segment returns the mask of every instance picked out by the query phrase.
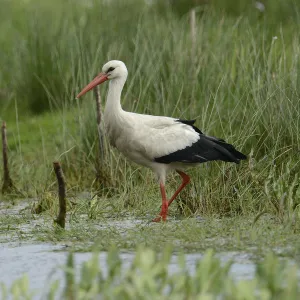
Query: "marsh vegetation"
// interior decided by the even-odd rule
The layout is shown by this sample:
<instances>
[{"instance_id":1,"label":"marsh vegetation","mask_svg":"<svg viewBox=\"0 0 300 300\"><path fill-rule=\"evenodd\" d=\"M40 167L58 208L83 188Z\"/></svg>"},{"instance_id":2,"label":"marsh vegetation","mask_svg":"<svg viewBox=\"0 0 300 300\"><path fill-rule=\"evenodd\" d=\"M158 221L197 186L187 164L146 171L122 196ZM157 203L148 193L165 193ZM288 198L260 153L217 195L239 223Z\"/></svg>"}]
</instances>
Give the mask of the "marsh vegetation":
<instances>
[{"instance_id":1,"label":"marsh vegetation","mask_svg":"<svg viewBox=\"0 0 300 300\"><path fill-rule=\"evenodd\" d=\"M2 206L0 224L1 241L14 240L66 243L74 250L109 250L112 244L123 250L134 251L140 244L162 252L169 243L177 251L194 252L213 248L217 251L246 249L257 257L265 256L270 249L299 262L299 212L300 190L299 182L300 88L299 5L293 0L268 1L259 9L249 1L199 1L171 1L92 1L1 1L0 14L0 66L0 120L6 121L10 172L14 184L29 201L27 209L6 215L7 207L20 203L19 196L13 193L0 196ZM131 164L105 142L105 157L99 154L95 101L91 93L81 100L75 100L75 96L101 68L102 64L111 59L119 59L125 62L130 73L122 97L125 110L156 115L167 115L184 119L197 119L197 126L207 134L225 138L248 156L248 160L237 166L223 163L209 163L190 171L192 182L171 209L170 224L152 225L146 223L159 212L160 201L157 184L151 171ZM60 160L67 180L68 216L65 232L51 226L58 209L57 190L52 162ZM116 229L110 222L126 222L127 218L140 220L130 228ZM196 10L195 33L191 34L189 11L195 4ZM170 177L168 194L177 187L178 177ZM106 86L101 86L102 101L105 106ZM168 284L159 286L162 291L173 279L164 277ZM34 214L37 204L41 209L41 214ZM279 279L274 277L271 281L277 287ZM31 227L23 230L27 222ZM223 284L216 293L225 288Z\"/></svg>"}]
</instances>

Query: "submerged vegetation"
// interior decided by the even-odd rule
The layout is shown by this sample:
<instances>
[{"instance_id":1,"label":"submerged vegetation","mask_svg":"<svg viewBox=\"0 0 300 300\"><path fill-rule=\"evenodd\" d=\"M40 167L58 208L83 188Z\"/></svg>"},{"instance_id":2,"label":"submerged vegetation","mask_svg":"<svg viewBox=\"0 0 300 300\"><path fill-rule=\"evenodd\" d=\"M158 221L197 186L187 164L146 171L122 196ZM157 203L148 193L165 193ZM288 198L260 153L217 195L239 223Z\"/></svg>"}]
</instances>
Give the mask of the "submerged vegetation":
<instances>
[{"instance_id":1,"label":"submerged vegetation","mask_svg":"<svg viewBox=\"0 0 300 300\"><path fill-rule=\"evenodd\" d=\"M67 281L66 292L75 293L84 300L100 294L105 298L139 299L141 291L147 291L150 300L165 292L165 298L180 299L184 297L214 299L218 296L229 299L296 299L299 292L295 267L283 266L275 255L268 255L262 262L258 262L256 278L247 282L234 282L228 275L229 265L224 266L208 251L192 276L185 271L182 256L179 265L181 271L176 275L167 275L167 267L170 257L169 243L175 251L240 250L250 247L249 252L264 256L271 249L283 256L293 257L298 263L300 257L298 240L300 191L299 179L300 111L300 49L299 44L300 6L294 0L262 1L233 0L157 1L128 0L100 1L36 1L1 0L0 19L0 121L6 121L10 174L19 194L0 195L1 210L19 202L20 195L36 200L29 203L31 207L10 215L0 214L0 241L14 239L70 243L74 251L97 250L109 250L109 271L106 279L98 267L96 255L82 267L82 275L78 282ZM204 133L226 139L249 157L239 165L214 162L189 171L192 182L171 207L171 222L167 224L147 224L159 211L160 201L158 185L151 171L131 164L104 140L104 152L100 156L95 105L92 92L80 100L75 100L75 96L109 59L119 59L126 63L130 74L122 96L123 109L140 113L171 116L183 119L197 119L197 125ZM66 230L49 227L58 211L55 180L52 165L53 161L61 161L67 184L67 217ZM122 273L120 260L112 245L122 249L137 250L135 264L127 271ZM32 293L25 278L13 284L13 294ZM169 176L168 195L178 186L179 177ZM71 255L65 271L69 279L74 281ZM55 283L49 288L49 299L53 299L59 284ZM129 216L140 220L129 228L124 225ZM123 232L111 225L114 221L123 223ZM190 8L195 8L195 23L190 22ZM103 84L101 92L103 106L107 87ZM24 229L24 224L30 225L31 229ZM0 175L4 171L0 163ZM154 250L163 254L155 255Z\"/></svg>"}]
</instances>

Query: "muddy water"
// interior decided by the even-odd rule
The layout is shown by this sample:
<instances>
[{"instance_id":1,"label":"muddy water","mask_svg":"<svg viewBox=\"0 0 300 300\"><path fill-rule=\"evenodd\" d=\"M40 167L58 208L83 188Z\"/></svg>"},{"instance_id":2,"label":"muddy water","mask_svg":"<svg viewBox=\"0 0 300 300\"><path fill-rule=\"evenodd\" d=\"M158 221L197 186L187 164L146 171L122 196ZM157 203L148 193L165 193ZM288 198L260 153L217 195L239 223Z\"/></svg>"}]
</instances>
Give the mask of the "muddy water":
<instances>
[{"instance_id":1,"label":"muddy water","mask_svg":"<svg viewBox=\"0 0 300 300\"><path fill-rule=\"evenodd\" d=\"M57 267L65 265L67 253L62 246L57 246L49 244L22 244L16 245L2 243L0 246L0 281L10 288L12 282L22 275L26 273L29 279L31 289L36 291L34 299L43 299L47 290L48 284L56 279L63 278L63 273L62 269ZM219 258L224 262L229 260L233 260L233 264L230 272L234 279L239 280L252 278L255 272L255 268L249 257L246 253L236 252L218 253ZM196 261L202 258L202 254L197 254L186 254L186 263L190 272L193 273L195 269L195 265ZM75 253L75 262L78 267L83 262L91 258L91 253ZM126 268L130 265L134 257L134 253L122 253L121 258L124 263L123 267ZM106 253L102 251L99 255L99 262L105 275L106 269ZM169 268L170 273L178 272L177 259L176 254L172 258Z\"/></svg>"}]
</instances>

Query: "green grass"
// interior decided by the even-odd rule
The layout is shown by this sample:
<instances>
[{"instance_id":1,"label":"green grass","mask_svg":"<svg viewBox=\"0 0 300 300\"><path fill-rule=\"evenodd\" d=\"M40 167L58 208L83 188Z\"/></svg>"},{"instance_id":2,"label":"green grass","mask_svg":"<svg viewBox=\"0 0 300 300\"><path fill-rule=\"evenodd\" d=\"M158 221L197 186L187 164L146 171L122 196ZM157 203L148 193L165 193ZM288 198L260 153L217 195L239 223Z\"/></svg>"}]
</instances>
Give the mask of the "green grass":
<instances>
[{"instance_id":1,"label":"green grass","mask_svg":"<svg viewBox=\"0 0 300 300\"><path fill-rule=\"evenodd\" d=\"M260 13L244 1L233 10L233 1L212 1L207 5L199 3L196 15L196 40L191 40L188 6L161 6L157 2L150 6L139 0L105 2L92 0L89 5L72 1L46 3L33 0L25 2L7 1L2 2L0 42L2 46L0 79L1 100L4 104L0 110L1 118L7 120L11 174L16 186L27 196L42 198L44 193L55 190L52 162L60 159L67 179L69 195L81 190L87 190L112 199L112 204L121 202L121 208L130 207L133 212L158 206L160 201L157 185L150 171L134 166L107 145L105 161L99 161L94 100L91 93L78 102L73 97L101 68L108 59L122 59L130 70L122 101L124 108L131 111L191 119L197 118L197 124L205 133L224 138L248 155L249 159L238 166L221 163L211 163L190 171L192 182L178 202L179 211L185 215L200 214L211 216L258 215L269 212L284 222L297 216L300 191L297 172L299 165L299 53L299 38L295 34L299 25L299 6L293 1L278 1L274 4L267 3L265 13ZM167 188L169 194L178 186L178 178L171 176ZM101 92L104 99L107 87L103 86Z\"/></svg>"},{"instance_id":2,"label":"green grass","mask_svg":"<svg viewBox=\"0 0 300 300\"><path fill-rule=\"evenodd\" d=\"M68 282L83 299L101 292L105 298L118 296L124 299L139 299L141 288L152 300L167 287L172 287L165 299L180 299L185 295L195 298L215 299L217 294L225 299L297 299L298 289L295 269L282 266L275 256L270 255L258 266L255 279L249 282L234 283L226 270L208 251L194 278L182 271L179 276L166 276L164 272L168 261L155 256L153 251L164 252L171 243L174 251L203 252L208 248L226 251L247 251L259 259L273 249L280 256L292 257L299 262L299 210L300 192L299 179L300 95L299 58L299 4L292 0L266 1L264 13L254 9L252 1L217 0L201 1L154 1L151 6L141 0L115 1L43 1L0 0L0 119L7 122L10 172L15 185L27 197L32 198L46 210L40 215L33 215L29 208L13 215L0 214L1 241L13 240L66 243L75 251L106 250L116 257L109 264L114 277L103 279L97 265L92 261L83 266L83 274L78 283ZM122 97L122 104L126 110L157 115L166 115L186 119L197 119L197 126L208 134L224 138L248 156L248 160L236 165L213 162L189 171L193 181L170 208L170 222L166 224L147 224L159 212L160 198L158 186L151 171L130 163L106 142L105 160L100 160L96 122L95 102L91 92L79 101L74 99L76 95L109 59L119 59L125 62L130 73ZM56 184L51 162L60 160L67 181L68 219L66 231L51 226L57 213ZM115 282L121 279L117 255L111 247L135 251L139 245L146 248L137 250L135 267L122 277L119 288L115 288ZM12 294L26 295L30 292L26 278L14 283ZM189 10L196 2L196 39L192 41ZM167 192L170 196L180 182L176 174L168 177ZM114 221L126 224L126 218L137 218L143 222L128 228L113 225ZM1 202L14 205L20 195L0 195ZM103 85L101 91L104 106L107 86ZM67 273L73 275L73 264L69 262ZM145 267L146 278L136 275ZM56 294L55 282L49 290ZM153 258L150 271L147 260ZM143 260L143 250L148 256ZM204 217L200 222L195 216Z\"/></svg>"}]
</instances>

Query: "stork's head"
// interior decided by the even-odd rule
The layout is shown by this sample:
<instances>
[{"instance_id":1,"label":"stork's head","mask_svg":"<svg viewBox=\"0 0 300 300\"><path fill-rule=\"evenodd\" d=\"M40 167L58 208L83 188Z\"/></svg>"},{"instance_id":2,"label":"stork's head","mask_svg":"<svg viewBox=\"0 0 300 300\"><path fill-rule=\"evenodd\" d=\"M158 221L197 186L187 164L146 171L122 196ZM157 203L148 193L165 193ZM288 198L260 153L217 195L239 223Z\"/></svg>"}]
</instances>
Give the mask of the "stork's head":
<instances>
[{"instance_id":1,"label":"stork's head","mask_svg":"<svg viewBox=\"0 0 300 300\"><path fill-rule=\"evenodd\" d=\"M121 78L125 81L127 77L128 72L126 66L122 61L116 60L112 60L108 62L102 67L102 72L97 75L77 96L76 98L80 97L92 89L96 86L108 80L112 80L114 79Z\"/></svg>"}]
</instances>

